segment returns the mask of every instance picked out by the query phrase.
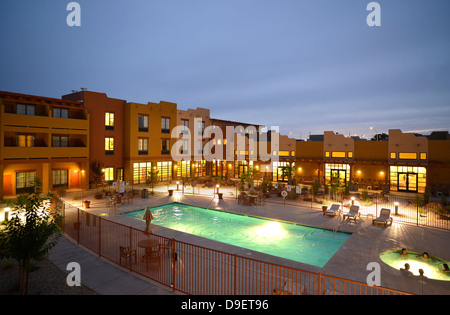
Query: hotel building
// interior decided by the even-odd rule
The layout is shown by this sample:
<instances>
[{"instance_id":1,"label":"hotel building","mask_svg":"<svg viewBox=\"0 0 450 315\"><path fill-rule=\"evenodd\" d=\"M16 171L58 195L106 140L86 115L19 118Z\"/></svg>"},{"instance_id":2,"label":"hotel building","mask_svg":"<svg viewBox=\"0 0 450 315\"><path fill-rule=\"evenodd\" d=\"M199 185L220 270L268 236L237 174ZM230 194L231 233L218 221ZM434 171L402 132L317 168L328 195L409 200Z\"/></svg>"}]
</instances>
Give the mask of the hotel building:
<instances>
[{"instance_id":1,"label":"hotel building","mask_svg":"<svg viewBox=\"0 0 450 315\"><path fill-rule=\"evenodd\" d=\"M78 102L51 98L5 92L0 92L0 197L26 193L34 190L34 181L37 176L42 182L42 191L45 193L55 188L66 187L70 188L79 187L88 187L89 169L89 124L90 118L89 113L82 102Z\"/></svg>"},{"instance_id":2,"label":"hotel building","mask_svg":"<svg viewBox=\"0 0 450 315\"><path fill-rule=\"evenodd\" d=\"M322 135L311 136L307 141L296 140L271 130L266 132L263 126L240 122L211 118L209 109L201 108L180 110L175 103L165 102L141 104L108 97L105 93L92 92L84 89L65 95L60 99L4 92L0 92L0 199L32 190L34 178L39 177L42 181L44 193L59 187L74 188L87 188L91 179L89 165L94 161L101 161L104 166L104 180L108 182L123 180L135 184L144 184L151 170L158 171L158 180L163 181L177 180L185 177L220 176L238 178L252 166L276 182L287 182L287 177L282 168L286 166L294 166L297 183L309 184L316 182L323 184L335 180L353 187L368 189L414 193L448 194L450 183L450 136L448 132L434 132L428 136L405 133L395 129L389 130L388 141L370 141L338 134L328 130ZM238 146L237 134L227 140L227 127L231 127L238 132L247 130L244 147ZM174 159L171 148L179 141L183 143L182 151L183 159ZM203 150L209 149L205 144L213 147L210 153L215 154L214 159L206 159ZM173 133L175 126L186 126L189 131ZM260 151L273 161L268 161L260 156ZM256 139L255 146L250 145L249 138ZM184 139L186 132L191 141Z\"/></svg>"}]
</instances>

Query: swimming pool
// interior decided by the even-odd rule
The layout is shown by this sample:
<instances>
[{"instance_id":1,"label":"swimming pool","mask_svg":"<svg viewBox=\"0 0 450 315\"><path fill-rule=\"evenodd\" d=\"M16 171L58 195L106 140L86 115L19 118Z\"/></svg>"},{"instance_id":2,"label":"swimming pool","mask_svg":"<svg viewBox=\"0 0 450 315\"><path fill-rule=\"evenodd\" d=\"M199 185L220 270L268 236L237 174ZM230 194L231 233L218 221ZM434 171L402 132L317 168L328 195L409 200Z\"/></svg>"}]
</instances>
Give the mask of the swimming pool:
<instances>
[{"instance_id":1,"label":"swimming pool","mask_svg":"<svg viewBox=\"0 0 450 315\"><path fill-rule=\"evenodd\" d=\"M258 217L242 215L178 203L173 203L151 208L153 218L152 224L161 226L248 249L288 259L320 267L324 266L351 235L351 233L341 232L335 232L328 230L287 222L271 220ZM121 214L136 219L143 220L145 209Z\"/></svg>"}]
</instances>

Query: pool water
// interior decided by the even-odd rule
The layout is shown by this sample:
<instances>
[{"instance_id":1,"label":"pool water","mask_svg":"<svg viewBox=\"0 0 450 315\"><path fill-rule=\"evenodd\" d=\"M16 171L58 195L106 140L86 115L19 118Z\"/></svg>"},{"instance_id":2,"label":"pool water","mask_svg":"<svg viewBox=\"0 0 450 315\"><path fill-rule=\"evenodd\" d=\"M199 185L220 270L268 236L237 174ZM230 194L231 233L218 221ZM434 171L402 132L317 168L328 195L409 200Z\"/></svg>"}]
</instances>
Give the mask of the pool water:
<instances>
[{"instance_id":1,"label":"pool water","mask_svg":"<svg viewBox=\"0 0 450 315\"><path fill-rule=\"evenodd\" d=\"M427 278L446 281L450 281L450 272L446 272L442 271L442 264L446 263L450 266L450 262L445 261L439 258L433 257L429 260L424 259L419 257L422 253L410 252L408 250L408 255L404 256L400 255L400 251L397 250L387 251L380 254L380 259L385 263L394 268L399 270L405 267L405 263L408 263L410 266L410 270L414 276L419 276L419 269L424 269L424 274Z\"/></svg>"},{"instance_id":2,"label":"pool water","mask_svg":"<svg viewBox=\"0 0 450 315\"><path fill-rule=\"evenodd\" d=\"M338 231L338 232L292 223L272 220L256 217L236 214L178 203L172 203L166 205L150 208L153 215L152 225L158 225L168 228L233 245L268 254L308 264L316 266L323 267L352 234ZM142 220L146 209L130 212L122 214L122 215Z\"/></svg>"}]
</instances>

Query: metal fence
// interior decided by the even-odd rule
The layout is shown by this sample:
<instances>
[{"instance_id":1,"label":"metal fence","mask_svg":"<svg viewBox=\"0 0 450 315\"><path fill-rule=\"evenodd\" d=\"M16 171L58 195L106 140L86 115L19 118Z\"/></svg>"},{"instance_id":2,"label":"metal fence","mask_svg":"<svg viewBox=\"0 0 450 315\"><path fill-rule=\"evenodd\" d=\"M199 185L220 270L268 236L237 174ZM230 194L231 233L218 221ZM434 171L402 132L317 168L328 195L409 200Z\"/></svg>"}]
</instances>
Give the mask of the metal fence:
<instances>
[{"instance_id":1,"label":"metal fence","mask_svg":"<svg viewBox=\"0 0 450 315\"><path fill-rule=\"evenodd\" d=\"M385 208L390 210L394 222L401 223L407 223L422 226L450 230L450 208L448 203L444 201L431 200L423 195L418 194L409 196L391 195L385 195L378 193L356 193L345 197L341 195L336 198L331 198L327 196L321 196L302 198L297 199L296 204L306 207L317 208L329 205L336 202L342 204L345 213L349 209L352 204L358 205L361 215L374 218L378 217L381 209Z\"/></svg>"},{"instance_id":2,"label":"metal fence","mask_svg":"<svg viewBox=\"0 0 450 315\"><path fill-rule=\"evenodd\" d=\"M193 295L269 295L273 294L314 295L330 294L345 295L394 295L406 293L390 289L366 285L367 284L278 265L199 246L152 234L109 220L105 217L97 216L70 205L56 197L55 204L59 205L64 217L64 230L65 234L80 244L104 258L135 273L157 282L165 286L170 290ZM158 250L149 252L144 243L150 244ZM177 260L172 259L176 252Z\"/></svg>"}]
</instances>

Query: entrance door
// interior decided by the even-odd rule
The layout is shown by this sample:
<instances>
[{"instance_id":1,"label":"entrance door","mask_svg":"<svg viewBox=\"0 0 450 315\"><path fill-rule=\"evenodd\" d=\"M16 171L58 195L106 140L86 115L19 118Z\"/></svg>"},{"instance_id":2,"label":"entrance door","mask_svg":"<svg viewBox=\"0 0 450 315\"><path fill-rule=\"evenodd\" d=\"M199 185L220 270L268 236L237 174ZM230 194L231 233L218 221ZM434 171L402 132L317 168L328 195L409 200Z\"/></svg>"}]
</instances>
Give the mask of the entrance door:
<instances>
[{"instance_id":1,"label":"entrance door","mask_svg":"<svg viewBox=\"0 0 450 315\"><path fill-rule=\"evenodd\" d=\"M3 195L12 195L12 185L11 176L10 174L6 175L4 173L3 178Z\"/></svg>"},{"instance_id":2,"label":"entrance door","mask_svg":"<svg viewBox=\"0 0 450 315\"><path fill-rule=\"evenodd\" d=\"M411 173L399 172L398 175L398 191L413 192L417 192L418 190L418 185L417 187L418 181L418 177L417 173Z\"/></svg>"},{"instance_id":3,"label":"entrance door","mask_svg":"<svg viewBox=\"0 0 450 315\"><path fill-rule=\"evenodd\" d=\"M345 185L346 183L346 170L334 169L332 169L331 172L331 178L332 180L335 179L339 181L339 183Z\"/></svg>"},{"instance_id":4,"label":"entrance door","mask_svg":"<svg viewBox=\"0 0 450 315\"><path fill-rule=\"evenodd\" d=\"M246 173L248 170L248 165L239 165L238 172L238 177L239 179L241 175Z\"/></svg>"}]
</instances>

